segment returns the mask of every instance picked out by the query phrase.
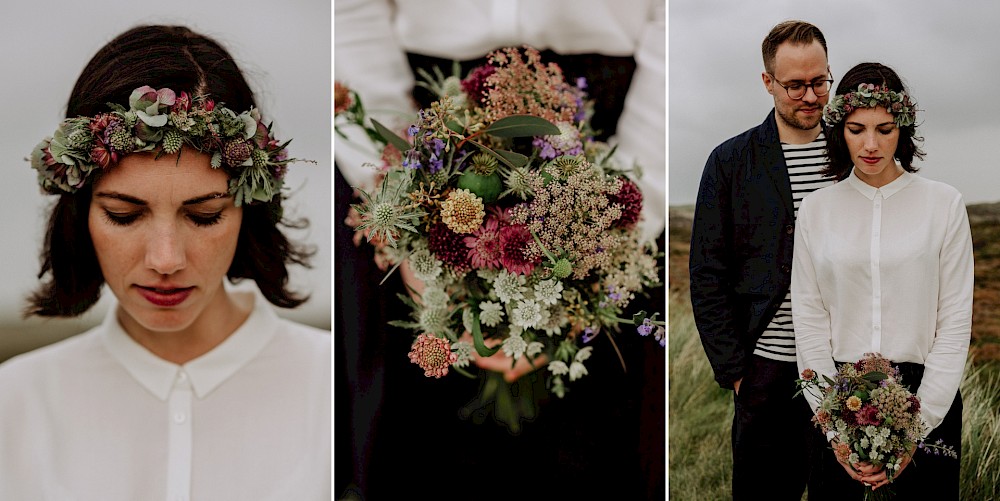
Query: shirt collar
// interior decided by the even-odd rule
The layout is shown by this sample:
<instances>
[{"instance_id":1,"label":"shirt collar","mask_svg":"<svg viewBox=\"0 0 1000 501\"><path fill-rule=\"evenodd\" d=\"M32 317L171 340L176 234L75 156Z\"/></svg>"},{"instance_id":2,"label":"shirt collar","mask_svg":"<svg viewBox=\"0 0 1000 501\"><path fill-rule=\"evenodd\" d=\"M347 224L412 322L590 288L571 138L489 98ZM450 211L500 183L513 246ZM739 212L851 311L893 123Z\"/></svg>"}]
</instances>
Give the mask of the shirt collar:
<instances>
[{"instance_id":1,"label":"shirt collar","mask_svg":"<svg viewBox=\"0 0 1000 501\"><path fill-rule=\"evenodd\" d=\"M274 337L278 320L276 313L270 308L263 304L264 300L259 293L253 293L254 308L243 324L220 344L209 352L183 365L179 365L159 358L137 342L124 331L117 319L117 303L110 308L102 324L102 338L107 349L134 379L159 399L165 401L180 374L185 372L197 398L205 397L253 359Z\"/></svg>"},{"instance_id":2,"label":"shirt collar","mask_svg":"<svg viewBox=\"0 0 1000 501\"><path fill-rule=\"evenodd\" d=\"M848 178L848 183L860 193L870 200L874 200L876 193L880 191L884 199L887 199L904 188L912 181L914 176L910 172L904 171L901 175L891 182L880 188L876 188L862 181L856 174L853 168Z\"/></svg>"}]
</instances>

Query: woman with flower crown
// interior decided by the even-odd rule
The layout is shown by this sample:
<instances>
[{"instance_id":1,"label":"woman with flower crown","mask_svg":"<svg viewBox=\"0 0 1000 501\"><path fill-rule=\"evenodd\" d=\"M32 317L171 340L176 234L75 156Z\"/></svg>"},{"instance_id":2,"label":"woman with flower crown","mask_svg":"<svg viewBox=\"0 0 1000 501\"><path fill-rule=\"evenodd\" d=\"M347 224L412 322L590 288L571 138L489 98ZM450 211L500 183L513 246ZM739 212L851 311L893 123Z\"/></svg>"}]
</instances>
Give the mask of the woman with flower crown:
<instances>
[{"instance_id":1,"label":"woman with flower crown","mask_svg":"<svg viewBox=\"0 0 1000 501\"><path fill-rule=\"evenodd\" d=\"M925 156L916 143L917 108L896 72L879 63L861 63L846 73L823 112L830 127L827 174L840 182L806 196L800 208L795 236L792 278L793 317L799 368L832 378L841 363L859 361L868 353L879 353L899 367L901 382L919 397L919 415L930 434L912 439L952 446L960 455L962 402L959 392L971 336L973 280L973 251L968 216L961 194L950 186L918 176L912 159ZM896 471L887 471L862 462L839 461L830 447L819 466L822 488L814 492L810 485L810 499L843 499L844 494L861 497L868 485L876 495L892 494L901 499L958 499L960 459L911 450ZM820 402L807 394L814 411Z\"/></svg>"},{"instance_id":2,"label":"woman with flower crown","mask_svg":"<svg viewBox=\"0 0 1000 501\"><path fill-rule=\"evenodd\" d=\"M283 176L290 162L285 143L275 139L242 72L230 54L214 40L181 26L138 26L109 41L85 66L70 96L65 119L54 134L36 147L30 158L43 191L58 196L50 214L42 251L41 286L29 298L26 316L77 317L96 303L104 287L116 297L102 324L78 336L14 358L0 366L0 499L134 500L139 499L330 499L330 333L280 318L271 307L294 308L308 299L288 286L288 265L307 265L312 251L288 240L281 227L297 224L283 218ZM256 287L228 288L224 279L253 281Z\"/></svg>"}]
</instances>

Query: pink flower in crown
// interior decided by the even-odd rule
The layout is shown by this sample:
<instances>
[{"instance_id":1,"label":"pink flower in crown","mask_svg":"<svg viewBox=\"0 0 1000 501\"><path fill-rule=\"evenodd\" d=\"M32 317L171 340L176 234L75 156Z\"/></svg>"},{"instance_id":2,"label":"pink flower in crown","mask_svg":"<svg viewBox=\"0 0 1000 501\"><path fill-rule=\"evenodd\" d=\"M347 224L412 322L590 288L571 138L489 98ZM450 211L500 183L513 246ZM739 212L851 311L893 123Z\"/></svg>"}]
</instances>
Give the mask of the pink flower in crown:
<instances>
[{"instance_id":1,"label":"pink flower in crown","mask_svg":"<svg viewBox=\"0 0 1000 501\"><path fill-rule=\"evenodd\" d=\"M102 144L97 144L91 149L90 154L91 160L101 168L105 169L113 163L113 154Z\"/></svg>"},{"instance_id":2,"label":"pink flower in crown","mask_svg":"<svg viewBox=\"0 0 1000 501\"><path fill-rule=\"evenodd\" d=\"M446 375L451 364L457 361L459 355L451 351L449 341L423 332L418 336L408 355L410 361L424 369L424 376L439 378Z\"/></svg>"},{"instance_id":3,"label":"pink flower in crown","mask_svg":"<svg viewBox=\"0 0 1000 501\"><path fill-rule=\"evenodd\" d=\"M213 111L215 105L214 101L210 99L206 99L202 107L206 111Z\"/></svg>"},{"instance_id":4,"label":"pink flower in crown","mask_svg":"<svg viewBox=\"0 0 1000 501\"><path fill-rule=\"evenodd\" d=\"M181 91L180 96L177 97L174 104L172 108L173 111L186 111L190 110L192 104L192 100L189 94L185 91Z\"/></svg>"}]
</instances>

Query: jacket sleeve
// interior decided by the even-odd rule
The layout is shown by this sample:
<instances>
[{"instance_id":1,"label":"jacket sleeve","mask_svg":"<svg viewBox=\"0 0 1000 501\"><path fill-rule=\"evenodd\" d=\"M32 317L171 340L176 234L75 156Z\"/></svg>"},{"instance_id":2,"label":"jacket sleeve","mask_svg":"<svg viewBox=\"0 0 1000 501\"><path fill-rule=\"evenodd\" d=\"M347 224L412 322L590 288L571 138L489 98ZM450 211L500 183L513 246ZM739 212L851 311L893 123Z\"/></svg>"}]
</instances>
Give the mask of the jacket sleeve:
<instances>
[{"instance_id":1,"label":"jacket sleeve","mask_svg":"<svg viewBox=\"0 0 1000 501\"><path fill-rule=\"evenodd\" d=\"M735 327L733 277L737 273L733 245L732 189L731 168L722 158L723 147L719 146L708 158L700 183L693 221L689 262L691 301L696 325L699 331L703 347L713 369L716 381L724 388L733 388L734 382L742 378L745 360L745 351L741 341L742 335Z\"/></svg>"}]
</instances>

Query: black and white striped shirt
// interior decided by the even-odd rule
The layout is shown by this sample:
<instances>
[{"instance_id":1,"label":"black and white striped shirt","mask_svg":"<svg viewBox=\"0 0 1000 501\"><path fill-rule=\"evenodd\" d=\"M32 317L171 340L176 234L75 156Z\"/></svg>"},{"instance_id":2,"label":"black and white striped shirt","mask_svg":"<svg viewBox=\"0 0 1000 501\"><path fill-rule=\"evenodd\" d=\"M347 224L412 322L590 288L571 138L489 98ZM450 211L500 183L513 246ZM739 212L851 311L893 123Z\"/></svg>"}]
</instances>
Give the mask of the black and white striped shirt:
<instances>
[{"instance_id":1,"label":"black and white striped shirt","mask_svg":"<svg viewBox=\"0 0 1000 501\"><path fill-rule=\"evenodd\" d=\"M793 200L794 213L796 217L802 199L808 194L820 188L833 184L832 179L821 175L821 171L828 163L825 151L826 143L825 135L822 131L815 140L806 144L795 145L782 143L783 150L790 180ZM757 342L754 354L778 361L795 362L795 345L791 309L791 298L789 290L773 318Z\"/></svg>"}]
</instances>

